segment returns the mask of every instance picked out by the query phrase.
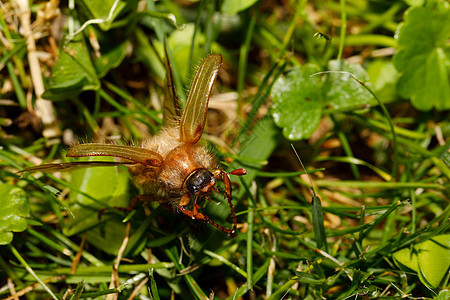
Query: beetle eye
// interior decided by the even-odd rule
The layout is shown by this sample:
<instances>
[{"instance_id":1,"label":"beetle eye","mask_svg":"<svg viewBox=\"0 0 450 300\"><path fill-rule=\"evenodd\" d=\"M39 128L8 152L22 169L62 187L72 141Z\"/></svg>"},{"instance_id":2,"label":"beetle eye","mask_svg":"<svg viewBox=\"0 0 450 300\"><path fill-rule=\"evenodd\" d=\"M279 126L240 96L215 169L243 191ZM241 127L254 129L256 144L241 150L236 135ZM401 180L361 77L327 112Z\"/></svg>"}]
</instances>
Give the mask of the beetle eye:
<instances>
[{"instance_id":1,"label":"beetle eye","mask_svg":"<svg viewBox=\"0 0 450 300\"><path fill-rule=\"evenodd\" d=\"M215 184L215 179L213 174L209 171L205 169L198 169L192 173L187 180L186 184L187 188L191 194L195 194L199 192L200 191L207 192L208 188L213 185Z\"/></svg>"}]
</instances>

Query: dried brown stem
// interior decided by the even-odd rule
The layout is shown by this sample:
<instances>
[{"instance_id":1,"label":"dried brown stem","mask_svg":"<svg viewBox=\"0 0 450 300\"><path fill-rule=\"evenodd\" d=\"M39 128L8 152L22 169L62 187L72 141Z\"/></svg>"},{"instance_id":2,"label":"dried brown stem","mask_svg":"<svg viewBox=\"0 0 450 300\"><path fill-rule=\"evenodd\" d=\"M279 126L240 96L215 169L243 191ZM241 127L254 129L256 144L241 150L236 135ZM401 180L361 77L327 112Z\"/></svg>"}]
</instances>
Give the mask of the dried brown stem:
<instances>
[{"instance_id":1,"label":"dried brown stem","mask_svg":"<svg viewBox=\"0 0 450 300\"><path fill-rule=\"evenodd\" d=\"M41 119L44 126L43 136L49 138L60 136L61 132L58 127L57 124L56 116L52 102L41 97L45 90L42 78L40 64L36 52L36 46L31 27L31 21L30 23L31 15L30 8L27 0L15 0L16 5L21 23L23 34L26 39L28 62L29 62L31 77L36 98L35 107L35 111L38 117Z\"/></svg>"}]
</instances>

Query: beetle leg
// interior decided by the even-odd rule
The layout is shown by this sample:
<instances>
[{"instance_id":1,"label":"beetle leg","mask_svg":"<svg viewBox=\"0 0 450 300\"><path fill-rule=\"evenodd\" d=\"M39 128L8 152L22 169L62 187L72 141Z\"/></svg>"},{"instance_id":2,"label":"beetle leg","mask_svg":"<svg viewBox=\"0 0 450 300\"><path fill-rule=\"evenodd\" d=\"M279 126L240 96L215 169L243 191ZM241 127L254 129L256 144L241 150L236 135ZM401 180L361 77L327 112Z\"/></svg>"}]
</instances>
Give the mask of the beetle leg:
<instances>
[{"instance_id":1,"label":"beetle leg","mask_svg":"<svg viewBox=\"0 0 450 300\"><path fill-rule=\"evenodd\" d=\"M187 206L190 202L190 195L187 193L181 197L178 207L179 211L180 211L187 216L192 219L196 220L205 221L209 222L209 218L197 210L201 207L198 204L194 203L192 210L188 210Z\"/></svg>"},{"instance_id":2,"label":"beetle leg","mask_svg":"<svg viewBox=\"0 0 450 300\"><path fill-rule=\"evenodd\" d=\"M197 203L197 201L199 197L200 193L197 193L196 197L195 198L192 210L194 218L198 217L197 216L198 213L199 215L198 209L199 211L200 207Z\"/></svg>"},{"instance_id":3,"label":"beetle leg","mask_svg":"<svg viewBox=\"0 0 450 300\"><path fill-rule=\"evenodd\" d=\"M200 206L196 203L195 202L192 210L187 209L187 206L190 202L190 195L187 193L181 197L178 207L179 211L180 211L185 215L192 219L207 222L216 227L220 230L225 232L229 234L229 235L234 234L236 229L236 225L234 225L232 229L229 229L222 226L218 224L213 221L206 215L200 212L199 213ZM233 215L234 213L234 209L232 209ZM197 199L199 194L197 194L196 201Z\"/></svg>"},{"instance_id":4,"label":"beetle leg","mask_svg":"<svg viewBox=\"0 0 450 300\"><path fill-rule=\"evenodd\" d=\"M232 203L231 188L230 181L228 175L229 174L224 173L222 177L224 183L225 191L225 195L227 198L231 213L233 220L233 226L231 230L232 233L234 233L236 229L237 225L237 219L235 213L234 207Z\"/></svg>"},{"instance_id":5,"label":"beetle leg","mask_svg":"<svg viewBox=\"0 0 450 300\"><path fill-rule=\"evenodd\" d=\"M212 172L215 178L216 179L220 179L224 182L224 186L225 190L224 193L227 199L230 208L231 214L233 221L233 226L231 230L230 230L225 231L232 235L236 231L237 223L237 219L235 213L234 207L232 203L231 186L230 180L229 179L228 174L238 175L242 175L246 174L246 170L242 169L238 169L230 172L228 173L220 169L217 169Z\"/></svg>"},{"instance_id":6,"label":"beetle leg","mask_svg":"<svg viewBox=\"0 0 450 300\"><path fill-rule=\"evenodd\" d=\"M179 211L183 212L184 214L188 215L187 211L190 211L186 208L190 202L190 196L187 192L186 194L183 194L178 204L178 207Z\"/></svg>"},{"instance_id":7,"label":"beetle leg","mask_svg":"<svg viewBox=\"0 0 450 300\"><path fill-rule=\"evenodd\" d=\"M221 180L224 182L224 186L225 190L224 193L227 199L230 209L233 220L233 226L231 229L227 229L222 227L221 226L216 224L211 220L207 221L221 230L226 232L229 234L234 234L236 230L237 226L237 219L235 213L234 207L232 203L231 187L231 183L228 174L235 175L245 175L247 171L244 169L237 169L230 172L225 172L220 169L219 169L212 171L212 172L216 180Z\"/></svg>"},{"instance_id":8,"label":"beetle leg","mask_svg":"<svg viewBox=\"0 0 450 300\"><path fill-rule=\"evenodd\" d=\"M178 209L184 214L192 219L204 221L208 221L207 217L201 213L199 211L200 206L196 203L198 198L198 194L197 194L192 210L190 210L186 207L189 205L190 201L190 195L191 194L187 193L182 196L178 205Z\"/></svg>"}]
</instances>

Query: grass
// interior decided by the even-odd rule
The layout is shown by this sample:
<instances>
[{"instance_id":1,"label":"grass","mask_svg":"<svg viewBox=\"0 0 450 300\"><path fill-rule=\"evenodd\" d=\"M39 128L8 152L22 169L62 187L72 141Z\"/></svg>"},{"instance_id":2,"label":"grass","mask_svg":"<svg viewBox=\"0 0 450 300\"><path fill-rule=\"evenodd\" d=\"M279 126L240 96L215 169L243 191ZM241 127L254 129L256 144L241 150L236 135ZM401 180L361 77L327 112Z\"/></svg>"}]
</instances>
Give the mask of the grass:
<instances>
[{"instance_id":1,"label":"grass","mask_svg":"<svg viewBox=\"0 0 450 300\"><path fill-rule=\"evenodd\" d=\"M118 1L121 14L102 24L87 26L82 32L83 44L61 39L62 34L73 34L85 21L106 18L114 1L105 1L100 7L87 1L76 2L75 8L58 5L59 11L38 1L30 6L37 52L32 51L19 30L26 15L8 0L1 6L0 79L2 88L0 104L0 193L5 213L0 213L0 233L0 298L13 299L23 296L32 299L134 298L147 299L390 299L445 299L448 292L449 241L449 132L448 111L435 107L425 112L408 98L400 95L398 84L401 74L394 69L392 48L400 47L393 36L408 7L403 3L349 1L318 2L294 1L282 5L271 1L258 1L246 9L230 14L220 13L220 2L200 1L189 6L169 1L142 1L138 9L133 2ZM225 171L246 167L246 176L231 176L238 231L231 237L207 224L190 221L151 202L128 213L114 207L127 205L138 193L124 167L94 168L51 174L17 174L25 167L45 163L70 161L64 156L70 144L82 141L136 143L149 138L161 128L161 100L164 94L164 67L158 55L162 55L165 41L172 61L175 80L182 102L195 66L208 52L221 53L225 59L213 92L203 140ZM325 94L326 86L308 86L305 80L300 90L320 90L320 123L302 140L289 140L276 118L273 89L287 73L310 62L325 72L330 60L337 58L362 65L369 79L360 81L359 87L370 90L361 105L334 107ZM229 208L222 196L213 194L213 202L206 201L202 207L213 220L230 228ZM287 110L297 119L306 106L299 105L304 94L291 94L297 101ZM39 93L30 70L39 67L46 93ZM65 73L55 78L55 68L65 55ZM30 204L9 209L15 198ZM68 26L57 26L57 15L66 17ZM17 225L6 217L26 219L25 225ZM40 56L40 64L32 66L30 56ZM379 102L369 102L372 92ZM108 208L99 219L99 209ZM47 18L38 17L40 9Z\"/></svg>"}]
</instances>

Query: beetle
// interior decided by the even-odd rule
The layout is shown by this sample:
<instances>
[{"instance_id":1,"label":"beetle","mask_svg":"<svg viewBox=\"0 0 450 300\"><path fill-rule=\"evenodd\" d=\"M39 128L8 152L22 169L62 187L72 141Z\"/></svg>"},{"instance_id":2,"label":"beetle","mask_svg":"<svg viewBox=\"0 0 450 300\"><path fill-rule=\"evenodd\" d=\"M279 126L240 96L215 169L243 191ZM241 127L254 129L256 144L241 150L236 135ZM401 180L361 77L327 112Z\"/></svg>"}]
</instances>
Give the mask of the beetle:
<instances>
[{"instance_id":1,"label":"beetle","mask_svg":"<svg viewBox=\"0 0 450 300\"><path fill-rule=\"evenodd\" d=\"M47 164L26 168L21 172L47 171L45 172L64 171L87 167L124 165L129 169L132 179L142 194L139 199L155 201L175 212L179 212L194 220L203 221L211 224L230 235L235 233L237 225L237 220L232 202L231 185L228 175L246 175L246 169L237 169L230 172L226 172L219 168L214 158L205 146L198 142L202 135L205 125L210 95L222 63L222 56L218 54L210 54L201 63L197 70L193 79L184 110L182 110L176 92L171 65L165 48L166 86L163 107L163 123L162 128L158 134L145 141L138 147L132 146L96 143L88 143L75 145L70 148L66 156L71 157L104 156L118 157L124 160L119 162L103 162L99 161L85 162L74 162L55 164ZM224 193L230 208L233 224L231 228L226 228L211 220L205 213L200 211L199 199L204 196L207 200L209 194L216 189L215 185L220 179L224 184Z\"/></svg>"}]
</instances>

